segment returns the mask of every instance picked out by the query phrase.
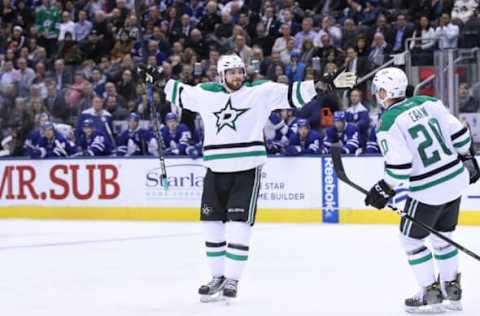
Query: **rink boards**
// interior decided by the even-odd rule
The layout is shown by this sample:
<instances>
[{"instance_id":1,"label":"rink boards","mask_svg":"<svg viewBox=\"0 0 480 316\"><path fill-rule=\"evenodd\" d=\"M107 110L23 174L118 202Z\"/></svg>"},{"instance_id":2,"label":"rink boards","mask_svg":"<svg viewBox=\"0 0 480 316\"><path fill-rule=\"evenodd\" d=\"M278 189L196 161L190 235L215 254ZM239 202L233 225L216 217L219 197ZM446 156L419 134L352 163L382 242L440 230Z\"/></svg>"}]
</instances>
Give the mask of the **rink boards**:
<instances>
[{"instance_id":1,"label":"rink boards","mask_svg":"<svg viewBox=\"0 0 480 316\"><path fill-rule=\"evenodd\" d=\"M180 158L166 160L170 190L164 191L160 176L159 160L152 158L127 159L115 158L99 159L39 160L0 160L0 217L7 218L105 219L192 221L199 218L199 208L205 170L200 161ZM262 169L261 189L259 194L257 220L268 222L376 223L396 223L400 220L397 214L387 211L378 211L364 206L363 195L340 182L335 175L330 157L301 157L295 158L271 157ZM384 160L380 157L344 157L345 170L350 178L367 189L382 177ZM480 188L477 182L464 194L462 202L461 224L480 225ZM401 206L408 192L405 188L395 197L394 202Z\"/></svg>"}]
</instances>

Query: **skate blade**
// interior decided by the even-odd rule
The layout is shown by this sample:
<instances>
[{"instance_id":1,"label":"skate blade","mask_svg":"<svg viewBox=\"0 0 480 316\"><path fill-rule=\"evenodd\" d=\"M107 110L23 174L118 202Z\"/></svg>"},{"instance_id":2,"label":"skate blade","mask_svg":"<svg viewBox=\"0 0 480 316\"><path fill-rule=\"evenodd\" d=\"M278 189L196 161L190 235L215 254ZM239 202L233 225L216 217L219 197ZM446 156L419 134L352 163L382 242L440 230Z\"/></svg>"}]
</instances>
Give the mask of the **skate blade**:
<instances>
[{"instance_id":1,"label":"skate blade","mask_svg":"<svg viewBox=\"0 0 480 316\"><path fill-rule=\"evenodd\" d=\"M215 302L224 301L224 297L221 294L221 292L216 293L211 295L200 295L200 302L205 303L210 303Z\"/></svg>"},{"instance_id":2,"label":"skate blade","mask_svg":"<svg viewBox=\"0 0 480 316\"><path fill-rule=\"evenodd\" d=\"M224 301L225 305L228 306L232 305L235 298L234 297L230 297L222 296Z\"/></svg>"},{"instance_id":3,"label":"skate blade","mask_svg":"<svg viewBox=\"0 0 480 316\"><path fill-rule=\"evenodd\" d=\"M406 306L404 310L408 313L417 314L438 314L447 312L443 304L439 303L440 304L433 304L425 306L415 307Z\"/></svg>"},{"instance_id":4,"label":"skate blade","mask_svg":"<svg viewBox=\"0 0 480 316\"><path fill-rule=\"evenodd\" d=\"M456 301L444 300L443 304L444 308L450 311L462 311L463 309L463 307L460 301Z\"/></svg>"}]
</instances>

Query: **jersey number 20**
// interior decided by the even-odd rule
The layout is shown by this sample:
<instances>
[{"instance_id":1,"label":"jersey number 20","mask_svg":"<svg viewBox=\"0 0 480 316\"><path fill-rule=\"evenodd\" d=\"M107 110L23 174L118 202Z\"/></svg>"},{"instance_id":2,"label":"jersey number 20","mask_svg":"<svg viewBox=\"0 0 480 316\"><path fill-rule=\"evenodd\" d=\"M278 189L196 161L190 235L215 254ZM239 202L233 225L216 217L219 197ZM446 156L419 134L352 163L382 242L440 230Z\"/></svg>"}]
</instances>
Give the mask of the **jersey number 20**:
<instances>
[{"instance_id":1,"label":"jersey number 20","mask_svg":"<svg viewBox=\"0 0 480 316\"><path fill-rule=\"evenodd\" d=\"M451 155L452 153L447 146L438 121L434 117L428 120L428 125L420 124L415 125L408 130L411 137L414 139L418 138L422 133L425 140L419 144L417 149L421 158L424 167L427 167L441 160L441 158L438 150L434 150L429 157L427 153L427 149L435 144L431 135L432 133L438 142L443 152L447 155Z\"/></svg>"}]
</instances>

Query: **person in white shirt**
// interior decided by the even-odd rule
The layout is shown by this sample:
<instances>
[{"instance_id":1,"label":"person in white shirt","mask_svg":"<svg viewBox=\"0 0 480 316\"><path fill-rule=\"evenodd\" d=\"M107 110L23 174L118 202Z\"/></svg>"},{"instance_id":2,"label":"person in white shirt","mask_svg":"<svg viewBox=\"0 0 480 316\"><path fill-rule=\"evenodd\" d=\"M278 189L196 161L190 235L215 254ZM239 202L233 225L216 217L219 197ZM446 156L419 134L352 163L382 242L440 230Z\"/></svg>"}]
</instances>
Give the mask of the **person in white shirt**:
<instances>
[{"instance_id":1,"label":"person in white shirt","mask_svg":"<svg viewBox=\"0 0 480 316\"><path fill-rule=\"evenodd\" d=\"M287 49L287 43L289 39L295 39L291 36L290 27L286 24L282 24L281 28L280 28L282 36L277 38L274 43L272 50L272 52L276 52L280 53L285 50Z\"/></svg>"},{"instance_id":2,"label":"person in white shirt","mask_svg":"<svg viewBox=\"0 0 480 316\"><path fill-rule=\"evenodd\" d=\"M70 12L66 11L65 10L62 14L63 23L61 23L59 27L60 31L58 39L59 41L64 40L66 32L70 32L72 34L73 40L76 40L75 34L75 24L70 18Z\"/></svg>"},{"instance_id":3,"label":"person in white shirt","mask_svg":"<svg viewBox=\"0 0 480 316\"><path fill-rule=\"evenodd\" d=\"M323 45L321 41L322 36L326 34L327 34L332 38L334 45L334 46L339 47L341 46L342 34L342 32L340 28L334 25L335 21L332 17L327 16L322 19L322 27L317 34L314 40L314 45L318 47L323 47Z\"/></svg>"},{"instance_id":4,"label":"person in white shirt","mask_svg":"<svg viewBox=\"0 0 480 316\"><path fill-rule=\"evenodd\" d=\"M20 75L18 71L14 69L12 61L8 61L4 63L2 72L0 72L0 91L6 91L20 80Z\"/></svg>"},{"instance_id":5,"label":"person in white shirt","mask_svg":"<svg viewBox=\"0 0 480 316\"><path fill-rule=\"evenodd\" d=\"M438 42L439 49L446 49L457 48L458 46L459 27L451 23L449 14L444 13L440 18L439 26L435 30L435 37L437 38Z\"/></svg>"},{"instance_id":6,"label":"person in white shirt","mask_svg":"<svg viewBox=\"0 0 480 316\"><path fill-rule=\"evenodd\" d=\"M413 34L413 38L417 39L423 39L420 41L412 41L410 45L411 50L415 48L425 51L431 49L435 44L435 40L433 40L435 37L435 33L434 29L430 26L430 22L427 16L421 16L419 23L419 28L416 29Z\"/></svg>"}]
</instances>

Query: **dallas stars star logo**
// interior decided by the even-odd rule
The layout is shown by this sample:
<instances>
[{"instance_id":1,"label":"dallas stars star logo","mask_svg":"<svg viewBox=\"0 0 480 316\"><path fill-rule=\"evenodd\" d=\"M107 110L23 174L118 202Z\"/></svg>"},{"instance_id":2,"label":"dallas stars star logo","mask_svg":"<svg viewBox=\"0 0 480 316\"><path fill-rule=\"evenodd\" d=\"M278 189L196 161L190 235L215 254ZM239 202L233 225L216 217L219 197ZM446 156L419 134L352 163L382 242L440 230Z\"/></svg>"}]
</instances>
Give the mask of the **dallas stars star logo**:
<instances>
[{"instance_id":1,"label":"dallas stars star logo","mask_svg":"<svg viewBox=\"0 0 480 316\"><path fill-rule=\"evenodd\" d=\"M214 112L214 114L217 118L216 127L217 125L217 134L220 132L223 127L227 126L231 128L236 131L236 127L235 123L238 118L239 117L244 113L250 109L237 109L232 106L231 102L231 98L230 97L227 103L224 108L217 112Z\"/></svg>"}]
</instances>

